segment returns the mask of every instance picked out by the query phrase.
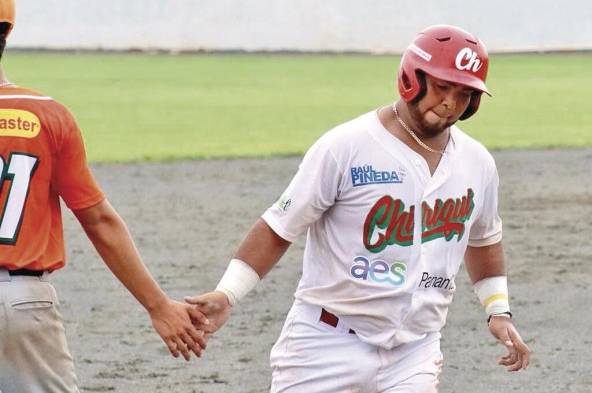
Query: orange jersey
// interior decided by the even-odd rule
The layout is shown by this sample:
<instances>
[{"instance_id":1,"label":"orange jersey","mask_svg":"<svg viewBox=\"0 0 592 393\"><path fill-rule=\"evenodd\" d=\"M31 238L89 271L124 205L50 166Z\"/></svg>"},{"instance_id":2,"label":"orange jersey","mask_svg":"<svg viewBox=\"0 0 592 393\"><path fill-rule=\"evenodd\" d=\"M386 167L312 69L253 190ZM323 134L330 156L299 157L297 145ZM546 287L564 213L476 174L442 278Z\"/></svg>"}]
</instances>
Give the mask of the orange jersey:
<instances>
[{"instance_id":1,"label":"orange jersey","mask_svg":"<svg viewBox=\"0 0 592 393\"><path fill-rule=\"evenodd\" d=\"M13 86L0 88L0 266L10 269L55 270L65 266L65 252L60 204L60 196L71 210L89 208L105 199L87 164L84 146L80 130L71 113L62 105L50 98L23 88Z\"/></svg>"}]
</instances>

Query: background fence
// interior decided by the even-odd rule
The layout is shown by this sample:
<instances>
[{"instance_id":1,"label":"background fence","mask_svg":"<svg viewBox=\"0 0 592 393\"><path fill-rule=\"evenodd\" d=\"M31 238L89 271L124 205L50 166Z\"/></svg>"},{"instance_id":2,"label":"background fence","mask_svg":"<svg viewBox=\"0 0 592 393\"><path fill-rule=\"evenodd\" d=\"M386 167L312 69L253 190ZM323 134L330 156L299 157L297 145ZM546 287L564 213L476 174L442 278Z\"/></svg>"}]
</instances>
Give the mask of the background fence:
<instances>
[{"instance_id":1,"label":"background fence","mask_svg":"<svg viewBox=\"0 0 592 393\"><path fill-rule=\"evenodd\" d=\"M363 0L141 0L17 0L17 25L9 47L59 49L153 50L182 51L284 51L329 52L355 51L377 53L401 53L416 33L426 26L438 23L457 24L477 34L493 52L565 50L592 50L592 3L586 0L522 0L474 1L448 0Z\"/></svg>"}]
</instances>

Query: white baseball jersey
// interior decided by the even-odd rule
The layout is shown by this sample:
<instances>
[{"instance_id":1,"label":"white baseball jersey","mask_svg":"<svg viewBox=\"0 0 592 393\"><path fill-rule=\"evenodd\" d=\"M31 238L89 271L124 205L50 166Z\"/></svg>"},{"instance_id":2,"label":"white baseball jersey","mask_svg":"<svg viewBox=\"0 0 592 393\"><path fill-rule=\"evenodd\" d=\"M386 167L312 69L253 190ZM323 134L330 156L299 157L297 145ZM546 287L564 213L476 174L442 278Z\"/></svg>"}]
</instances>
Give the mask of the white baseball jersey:
<instances>
[{"instance_id":1,"label":"white baseball jersey","mask_svg":"<svg viewBox=\"0 0 592 393\"><path fill-rule=\"evenodd\" d=\"M385 129L374 110L335 128L324 135L306 153L297 173L278 202L268 209L262 217L279 236L291 242L308 229L303 265L303 273L295 297L310 304L321 306L340 317L365 342L387 348L421 339L429 332L439 332L445 323L448 307L455 291L455 280L467 246L487 246L501 241L501 221L497 212L498 175L493 158L483 146L453 126L449 143L435 173L431 176L425 159Z\"/></svg>"}]
</instances>

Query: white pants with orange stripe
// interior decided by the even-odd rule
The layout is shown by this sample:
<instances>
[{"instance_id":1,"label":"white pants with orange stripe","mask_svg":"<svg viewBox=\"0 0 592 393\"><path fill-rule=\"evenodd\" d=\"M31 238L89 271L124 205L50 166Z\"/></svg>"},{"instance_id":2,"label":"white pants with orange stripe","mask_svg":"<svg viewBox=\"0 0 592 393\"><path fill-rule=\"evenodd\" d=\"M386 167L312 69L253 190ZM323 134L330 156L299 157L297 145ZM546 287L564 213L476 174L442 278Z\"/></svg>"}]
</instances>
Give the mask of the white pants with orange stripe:
<instances>
[{"instance_id":1,"label":"white pants with orange stripe","mask_svg":"<svg viewBox=\"0 0 592 393\"><path fill-rule=\"evenodd\" d=\"M74 363L67 346L64 327L55 290L51 284L42 277L18 276L10 276L6 270L0 267L0 393L78 393L77 380L74 371Z\"/></svg>"},{"instance_id":2,"label":"white pants with orange stripe","mask_svg":"<svg viewBox=\"0 0 592 393\"><path fill-rule=\"evenodd\" d=\"M438 389L438 379L442 364L442 354L440 350L440 333L432 333L420 341L399 346L389 350L377 347L363 342L345 326L338 324L334 327L320 320L321 308L296 300L288 315L280 336L271 352L272 381L271 392L278 393L436 393Z\"/></svg>"}]
</instances>

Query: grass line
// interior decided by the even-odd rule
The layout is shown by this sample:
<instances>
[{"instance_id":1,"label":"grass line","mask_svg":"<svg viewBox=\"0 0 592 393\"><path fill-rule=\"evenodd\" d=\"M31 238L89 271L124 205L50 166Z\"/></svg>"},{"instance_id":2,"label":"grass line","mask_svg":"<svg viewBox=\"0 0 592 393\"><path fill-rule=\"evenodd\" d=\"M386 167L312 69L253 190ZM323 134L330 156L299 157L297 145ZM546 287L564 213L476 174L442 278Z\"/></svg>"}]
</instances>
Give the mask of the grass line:
<instances>
[{"instance_id":1,"label":"grass line","mask_svg":"<svg viewBox=\"0 0 592 393\"><path fill-rule=\"evenodd\" d=\"M20 85L36 88L68 105L76 115L84 131L89 156L92 161L128 161L236 157L258 157L301 154L321 134L333 126L395 99L395 79L399 58L394 56L324 55L185 55L38 53L8 52L2 60L10 79ZM473 118L459 125L491 149L522 148L575 147L592 146L592 113L589 109L587 93L592 83L592 54L498 55L492 57L488 84L495 97L484 97L480 112Z\"/></svg>"}]
</instances>

